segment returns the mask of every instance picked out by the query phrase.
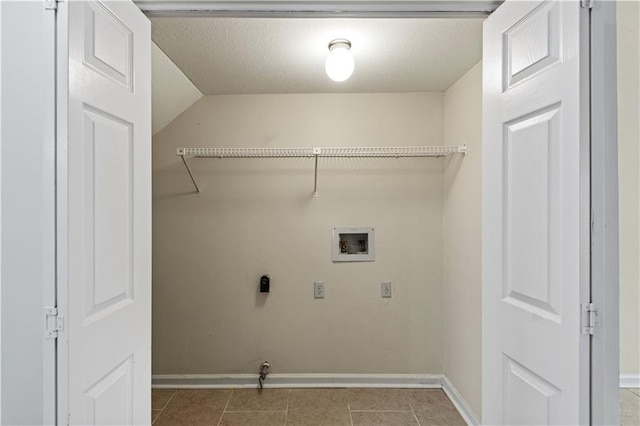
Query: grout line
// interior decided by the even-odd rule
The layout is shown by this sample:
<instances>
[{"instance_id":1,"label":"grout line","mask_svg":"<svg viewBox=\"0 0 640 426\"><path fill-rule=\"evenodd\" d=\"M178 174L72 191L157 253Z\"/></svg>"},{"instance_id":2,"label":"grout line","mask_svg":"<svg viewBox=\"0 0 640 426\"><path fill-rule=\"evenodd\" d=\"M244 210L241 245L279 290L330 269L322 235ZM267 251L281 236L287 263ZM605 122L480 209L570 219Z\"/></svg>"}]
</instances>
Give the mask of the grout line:
<instances>
[{"instance_id":1,"label":"grout line","mask_svg":"<svg viewBox=\"0 0 640 426\"><path fill-rule=\"evenodd\" d=\"M231 389L231 392L228 398L222 413L219 420L217 424L217 426L219 426L225 413L227 412L227 408L231 399L233 396L234 391L235 390Z\"/></svg>"},{"instance_id":2,"label":"grout line","mask_svg":"<svg viewBox=\"0 0 640 426\"><path fill-rule=\"evenodd\" d=\"M173 398L176 394L177 392L177 388L176 390L175 388L173 393L167 401L163 406L164 407L160 408L161 412L167 407L169 403Z\"/></svg>"},{"instance_id":3,"label":"grout line","mask_svg":"<svg viewBox=\"0 0 640 426\"><path fill-rule=\"evenodd\" d=\"M287 411L285 410L225 410L224 413L284 413Z\"/></svg>"},{"instance_id":4,"label":"grout line","mask_svg":"<svg viewBox=\"0 0 640 426\"><path fill-rule=\"evenodd\" d=\"M635 400L637 399L640 403L640 394L636 388L625 388L621 389L623 392L629 394L630 397Z\"/></svg>"},{"instance_id":5,"label":"grout line","mask_svg":"<svg viewBox=\"0 0 640 426\"><path fill-rule=\"evenodd\" d=\"M160 414L159 412L158 415L152 422L152 426L154 422L155 423L156 420L161 417L165 408L166 408L177 393L177 389L174 389L174 391L172 395L171 396L160 410Z\"/></svg>"},{"instance_id":6,"label":"grout line","mask_svg":"<svg viewBox=\"0 0 640 426\"><path fill-rule=\"evenodd\" d=\"M288 414L289 405L289 401L291 396L291 389L288 389L287 400L287 404L285 413L284 426L286 426Z\"/></svg>"},{"instance_id":7,"label":"grout line","mask_svg":"<svg viewBox=\"0 0 640 426\"><path fill-rule=\"evenodd\" d=\"M421 426L420 423L419 419L418 419L414 409L413 408L412 404L409 401L409 405L411 409L411 411L415 419L418 426Z\"/></svg>"},{"instance_id":8,"label":"grout line","mask_svg":"<svg viewBox=\"0 0 640 426\"><path fill-rule=\"evenodd\" d=\"M349 414L351 425L352 426L354 426L353 421L352 414L350 406L350 404L351 403L347 402L347 406L348 408Z\"/></svg>"},{"instance_id":9,"label":"grout line","mask_svg":"<svg viewBox=\"0 0 640 426\"><path fill-rule=\"evenodd\" d=\"M412 411L411 409L409 410L351 410L349 411L356 412L392 412L390 413L397 412L407 412Z\"/></svg>"}]
</instances>

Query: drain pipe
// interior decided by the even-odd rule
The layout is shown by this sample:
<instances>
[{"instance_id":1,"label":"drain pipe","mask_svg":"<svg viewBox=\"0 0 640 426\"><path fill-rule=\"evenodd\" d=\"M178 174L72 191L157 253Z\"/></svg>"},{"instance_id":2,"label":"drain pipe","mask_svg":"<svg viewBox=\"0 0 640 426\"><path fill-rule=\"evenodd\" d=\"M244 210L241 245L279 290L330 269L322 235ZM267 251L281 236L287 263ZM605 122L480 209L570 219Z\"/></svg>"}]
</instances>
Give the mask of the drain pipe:
<instances>
[{"instance_id":1,"label":"drain pipe","mask_svg":"<svg viewBox=\"0 0 640 426\"><path fill-rule=\"evenodd\" d=\"M269 373L270 367L270 366L269 362L265 361L266 362L263 362L260 369L259 379L259 383L261 390L263 387L263 382L266 378Z\"/></svg>"}]
</instances>

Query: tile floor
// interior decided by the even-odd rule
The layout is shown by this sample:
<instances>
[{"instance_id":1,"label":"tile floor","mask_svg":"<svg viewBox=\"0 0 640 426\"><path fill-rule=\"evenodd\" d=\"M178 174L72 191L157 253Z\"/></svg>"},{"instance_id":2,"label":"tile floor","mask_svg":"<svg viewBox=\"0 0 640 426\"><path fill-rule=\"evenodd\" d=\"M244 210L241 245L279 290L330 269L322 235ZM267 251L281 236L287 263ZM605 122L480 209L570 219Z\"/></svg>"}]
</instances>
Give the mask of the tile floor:
<instances>
[{"instance_id":1,"label":"tile floor","mask_svg":"<svg viewBox=\"0 0 640 426\"><path fill-rule=\"evenodd\" d=\"M637 388L620 389L620 403L621 407L620 414L621 426L636 426L640 425L640 389Z\"/></svg>"},{"instance_id":2,"label":"tile floor","mask_svg":"<svg viewBox=\"0 0 640 426\"><path fill-rule=\"evenodd\" d=\"M369 425L462 425L466 424L443 391L439 389L267 389L191 390L153 389L152 394L152 418L154 426L205 425L243 425L247 426L304 425L348 426Z\"/></svg>"},{"instance_id":3,"label":"tile floor","mask_svg":"<svg viewBox=\"0 0 640 426\"><path fill-rule=\"evenodd\" d=\"M201 390L152 389L152 421L155 426L206 425L243 425L247 426L304 425L349 426L368 425L464 425L465 423L442 390L435 389L265 389L261 392L256 389ZM640 389L620 389L621 426L640 426Z\"/></svg>"}]
</instances>

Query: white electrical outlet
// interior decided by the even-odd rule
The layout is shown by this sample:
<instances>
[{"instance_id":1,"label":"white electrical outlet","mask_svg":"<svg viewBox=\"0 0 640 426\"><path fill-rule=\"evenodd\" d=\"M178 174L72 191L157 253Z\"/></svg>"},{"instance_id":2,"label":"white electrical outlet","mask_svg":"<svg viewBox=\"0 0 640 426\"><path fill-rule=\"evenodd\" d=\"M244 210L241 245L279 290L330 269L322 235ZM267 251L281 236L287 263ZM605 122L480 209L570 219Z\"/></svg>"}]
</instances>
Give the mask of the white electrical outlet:
<instances>
[{"instance_id":1,"label":"white electrical outlet","mask_svg":"<svg viewBox=\"0 0 640 426\"><path fill-rule=\"evenodd\" d=\"M391 298L392 296L392 292L391 283L390 281L386 281L381 283L381 297L384 298Z\"/></svg>"},{"instance_id":2,"label":"white electrical outlet","mask_svg":"<svg viewBox=\"0 0 640 426\"><path fill-rule=\"evenodd\" d=\"M320 299L324 298L325 294L325 292L324 281L317 281L315 282L314 283L314 298L319 299Z\"/></svg>"}]
</instances>

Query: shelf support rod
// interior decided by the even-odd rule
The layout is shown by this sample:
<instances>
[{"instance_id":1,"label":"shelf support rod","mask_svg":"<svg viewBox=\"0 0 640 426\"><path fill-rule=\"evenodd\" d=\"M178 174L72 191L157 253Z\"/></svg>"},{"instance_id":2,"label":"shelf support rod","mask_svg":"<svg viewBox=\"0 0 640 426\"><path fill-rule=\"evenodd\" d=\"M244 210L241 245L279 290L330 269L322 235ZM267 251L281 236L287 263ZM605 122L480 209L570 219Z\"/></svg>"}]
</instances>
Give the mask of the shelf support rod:
<instances>
[{"instance_id":1,"label":"shelf support rod","mask_svg":"<svg viewBox=\"0 0 640 426\"><path fill-rule=\"evenodd\" d=\"M185 155L180 155L185 166L194 185L196 189L196 196L199 197L200 195L200 190L195 179L189 166L185 158Z\"/></svg>"},{"instance_id":2,"label":"shelf support rod","mask_svg":"<svg viewBox=\"0 0 640 426\"><path fill-rule=\"evenodd\" d=\"M314 182L314 186L313 197L317 197L317 184L318 164L318 154L315 154L315 163Z\"/></svg>"}]
</instances>

